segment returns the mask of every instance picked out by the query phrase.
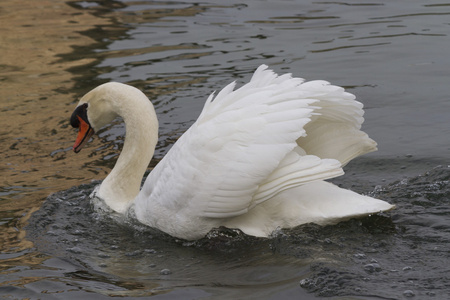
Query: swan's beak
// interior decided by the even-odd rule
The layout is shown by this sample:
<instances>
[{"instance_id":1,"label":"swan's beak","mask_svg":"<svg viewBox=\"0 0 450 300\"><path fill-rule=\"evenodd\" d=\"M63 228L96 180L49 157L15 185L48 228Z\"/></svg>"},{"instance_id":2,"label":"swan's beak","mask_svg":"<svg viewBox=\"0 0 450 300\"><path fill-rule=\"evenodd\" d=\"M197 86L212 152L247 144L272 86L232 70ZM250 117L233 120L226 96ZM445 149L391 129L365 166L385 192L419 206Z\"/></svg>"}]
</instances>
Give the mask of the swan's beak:
<instances>
[{"instance_id":1,"label":"swan's beak","mask_svg":"<svg viewBox=\"0 0 450 300\"><path fill-rule=\"evenodd\" d=\"M79 129L77 138L73 147L74 152L77 153L81 150L90 138L95 132L93 128L79 116L77 116L77 117L79 121Z\"/></svg>"},{"instance_id":2,"label":"swan's beak","mask_svg":"<svg viewBox=\"0 0 450 300\"><path fill-rule=\"evenodd\" d=\"M88 103L83 103L76 108L72 115L70 119L70 123L73 128L77 128L79 129L77 138L73 147L74 152L77 153L81 150L90 138L95 132L90 123L88 119L87 113Z\"/></svg>"}]
</instances>

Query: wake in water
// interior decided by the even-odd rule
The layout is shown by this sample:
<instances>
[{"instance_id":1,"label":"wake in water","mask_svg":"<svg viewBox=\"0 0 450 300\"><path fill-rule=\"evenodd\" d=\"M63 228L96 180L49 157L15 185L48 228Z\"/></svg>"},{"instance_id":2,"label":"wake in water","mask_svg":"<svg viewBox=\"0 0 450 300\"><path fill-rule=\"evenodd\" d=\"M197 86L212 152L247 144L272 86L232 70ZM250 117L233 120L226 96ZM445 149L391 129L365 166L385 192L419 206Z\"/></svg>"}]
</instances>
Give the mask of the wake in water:
<instances>
[{"instance_id":1,"label":"wake in water","mask_svg":"<svg viewBox=\"0 0 450 300\"><path fill-rule=\"evenodd\" d=\"M289 235L288 244L301 240L303 236L322 251L327 253L336 263L314 263L310 266L314 273L300 282L301 286L310 291L322 296L349 295L361 295L383 297L390 299L419 296L421 300L428 297L435 299L446 299L450 296L449 283L450 265L441 263L449 260L450 230L450 184L450 166L440 166L420 176L393 183L375 190L371 196L383 199L388 199L397 205L397 209L389 213L389 217L377 216L360 220L352 220L332 227L318 228L314 226L299 228L301 234ZM305 247L310 247L308 241Z\"/></svg>"},{"instance_id":2,"label":"wake in water","mask_svg":"<svg viewBox=\"0 0 450 300\"><path fill-rule=\"evenodd\" d=\"M273 276L265 283L286 284L286 275L292 284L318 296L373 296L391 299L416 296L423 298L444 299L449 297L450 267L442 262L449 260L450 230L449 186L450 172L449 166L439 166L420 176L393 183L376 189L370 196L390 201L397 206L396 210L384 214L346 221L333 226L322 227L312 224L303 225L290 230L280 230L269 239L249 237L236 230L221 228L210 232L207 237L195 242L188 242L173 238L157 230L146 227L129 219L118 220L94 210L88 196L98 183L80 186L49 196L40 210L31 217L27 228L28 238L32 240L39 251L68 260L99 281L107 281L118 290L128 289L122 282L133 282L154 291L155 281L161 290L170 275L172 285L212 287L218 285L233 286L234 272L253 274L262 267ZM250 275L243 279L242 284L255 284Z\"/></svg>"}]
</instances>

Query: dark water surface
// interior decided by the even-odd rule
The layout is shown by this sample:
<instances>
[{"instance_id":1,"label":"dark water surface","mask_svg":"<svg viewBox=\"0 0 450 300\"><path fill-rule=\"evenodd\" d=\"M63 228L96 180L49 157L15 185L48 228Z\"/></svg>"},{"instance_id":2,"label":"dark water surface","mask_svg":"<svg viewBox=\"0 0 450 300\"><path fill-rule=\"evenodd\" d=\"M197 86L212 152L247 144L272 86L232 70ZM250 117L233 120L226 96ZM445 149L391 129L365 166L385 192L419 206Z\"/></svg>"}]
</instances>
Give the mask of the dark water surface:
<instances>
[{"instance_id":1,"label":"dark water surface","mask_svg":"<svg viewBox=\"0 0 450 300\"><path fill-rule=\"evenodd\" d=\"M450 299L450 168L450 101L449 97L450 59L450 3L443 1L349 1L206 1L202 2L142 1L24 1L4 0L0 5L0 23L3 30L0 45L0 149L3 159L0 191L0 299L101 299L117 296L128 298L183 299L213 298L218 299L316 299L327 297L338 299ZM342 186L386 200L397 205L397 209L385 214L323 227L308 225L279 232L270 239L251 238L234 231L218 230L205 239L192 243L177 240L154 230L94 213L86 199L94 186L105 177L120 152L125 128L119 120L104 130L77 156L70 150L76 134L70 127L68 120L78 98L96 85L108 81L126 82L142 89L154 103L160 122L160 139L152 166L160 160L175 141L196 119L207 96L233 80L243 83L248 80L256 67L263 62L279 73L289 72L307 79L324 79L345 87L364 103L366 110L364 129L379 145L379 151L357 159L345 167L346 174L334 181Z\"/></svg>"}]
</instances>

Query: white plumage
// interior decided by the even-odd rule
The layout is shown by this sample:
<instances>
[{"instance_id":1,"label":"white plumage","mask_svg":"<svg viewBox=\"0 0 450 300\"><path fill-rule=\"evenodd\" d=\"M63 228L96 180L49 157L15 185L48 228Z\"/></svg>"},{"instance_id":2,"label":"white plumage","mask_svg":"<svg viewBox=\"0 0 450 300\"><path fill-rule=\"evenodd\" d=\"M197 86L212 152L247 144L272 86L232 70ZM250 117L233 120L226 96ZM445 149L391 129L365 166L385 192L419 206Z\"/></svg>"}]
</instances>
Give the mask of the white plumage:
<instances>
[{"instance_id":1,"label":"white plumage","mask_svg":"<svg viewBox=\"0 0 450 300\"><path fill-rule=\"evenodd\" d=\"M148 121L154 114L153 108L147 98L130 86L114 83L105 84L95 89L82 98L79 105L87 103L87 120L95 130L106 124L100 116L112 114L103 110L111 109L124 118L127 130L125 145L118 163L102 184L97 195L115 210L124 214L131 207L140 222L160 229L176 237L187 239L199 239L214 227L223 226L238 228L248 234L259 236L266 236L279 227L291 227L310 222L322 224L335 222L341 219L389 210L394 207L383 201L359 195L322 181L343 174L341 167L356 156L376 150L376 143L360 130L363 119L362 104L356 101L353 95L324 81L305 82L288 74L278 76L263 65L258 68L249 83L234 91L235 83L231 83L214 96L209 97L198 119L151 172L141 190L117 184L124 177L136 177L133 182L142 179L143 170L136 170L136 165L147 166L153 153L157 138L154 120ZM122 108L104 108L96 103L109 101ZM146 136L138 141L136 137ZM139 154L146 152L146 158Z\"/></svg>"}]
</instances>

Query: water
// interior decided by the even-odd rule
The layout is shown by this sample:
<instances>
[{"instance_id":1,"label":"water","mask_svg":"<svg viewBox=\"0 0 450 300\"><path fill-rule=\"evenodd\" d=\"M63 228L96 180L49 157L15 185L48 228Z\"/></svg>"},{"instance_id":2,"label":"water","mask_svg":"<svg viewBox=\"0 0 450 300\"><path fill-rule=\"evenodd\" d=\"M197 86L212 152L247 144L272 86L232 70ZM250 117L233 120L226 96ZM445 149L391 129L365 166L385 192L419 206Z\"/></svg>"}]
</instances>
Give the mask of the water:
<instances>
[{"instance_id":1,"label":"water","mask_svg":"<svg viewBox=\"0 0 450 300\"><path fill-rule=\"evenodd\" d=\"M373 2L287 1L216 1L198 2L119 1L109 2L51 0L42 2L4 0L1 5L0 18L3 27L0 62L0 77L2 180L0 187L0 295L6 299L25 298L38 299L101 299L113 296L193 299L204 298L252 298L315 299L325 297L341 299L450 299L449 258L449 152L450 139L448 85L450 59L447 53L450 5L444 1ZM70 127L68 120L78 98L99 83L113 80L132 84L143 90L155 105L160 121L160 138L153 166L197 117L207 96L231 81L246 82L257 65L266 63L279 73L291 72L307 79L324 79L345 87L366 106L364 130L379 143L379 151L357 159L346 167L346 174L334 182L362 193L370 193L397 205L397 209L384 215L349 221L326 227L307 225L279 232L273 239L256 239L223 229L196 243L185 243L148 228L102 217L92 212L86 197L98 181L104 178L116 159L123 142L124 126L118 121L106 128L78 155L70 151L76 134Z\"/></svg>"}]
</instances>

